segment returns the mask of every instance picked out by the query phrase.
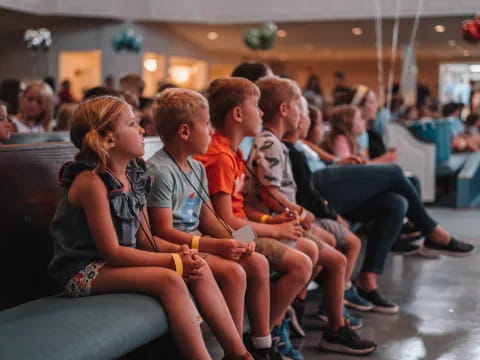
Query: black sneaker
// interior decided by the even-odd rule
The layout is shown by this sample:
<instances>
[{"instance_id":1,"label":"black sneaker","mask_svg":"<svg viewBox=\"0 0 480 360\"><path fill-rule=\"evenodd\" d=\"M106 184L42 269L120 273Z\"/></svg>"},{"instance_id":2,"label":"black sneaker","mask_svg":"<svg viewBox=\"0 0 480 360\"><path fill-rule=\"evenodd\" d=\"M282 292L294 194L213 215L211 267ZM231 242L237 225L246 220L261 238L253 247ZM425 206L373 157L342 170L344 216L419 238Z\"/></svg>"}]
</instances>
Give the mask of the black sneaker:
<instances>
[{"instance_id":1,"label":"black sneaker","mask_svg":"<svg viewBox=\"0 0 480 360\"><path fill-rule=\"evenodd\" d=\"M393 246L391 249L392 252L406 256L409 256L414 255L418 253L420 248L417 244L413 244L407 241L403 241L403 239L399 239Z\"/></svg>"},{"instance_id":2,"label":"black sneaker","mask_svg":"<svg viewBox=\"0 0 480 360\"><path fill-rule=\"evenodd\" d=\"M423 246L430 251L438 254L443 255L457 257L465 257L471 255L474 251L475 247L471 244L461 241L451 236L449 243L447 244L442 244L431 241L428 239L424 240Z\"/></svg>"},{"instance_id":3,"label":"black sneaker","mask_svg":"<svg viewBox=\"0 0 480 360\"><path fill-rule=\"evenodd\" d=\"M387 299L382 296L378 289L370 291L366 291L357 286L357 289L360 296L369 301L374 305L373 311L382 313L391 314L396 314L399 310L399 306L391 301Z\"/></svg>"},{"instance_id":4,"label":"black sneaker","mask_svg":"<svg viewBox=\"0 0 480 360\"><path fill-rule=\"evenodd\" d=\"M272 345L272 347L263 349L257 349L253 346L250 335L249 333L244 333L243 338L244 343L247 350L250 353L254 360L283 360L281 355L275 345Z\"/></svg>"},{"instance_id":5,"label":"black sneaker","mask_svg":"<svg viewBox=\"0 0 480 360\"><path fill-rule=\"evenodd\" d=\"M409 221L402 225L401 232L401 234L409 234L419 232L419 230L417 226L413 223Z\"/></svg>"},{"instance_id":6,"label":"black sneaker","mask_svg":"<svg viewBox=\"0 0 480 360\"><path fill-rule=\"evenodd\" d=\"M357 355L365 355L374 351L377 345L372 341L362 339L362 338L348 326L345 326L333 332L328 329L324 332L319 344L319 349L335 352Z\"/></svg>"}]
</instances>

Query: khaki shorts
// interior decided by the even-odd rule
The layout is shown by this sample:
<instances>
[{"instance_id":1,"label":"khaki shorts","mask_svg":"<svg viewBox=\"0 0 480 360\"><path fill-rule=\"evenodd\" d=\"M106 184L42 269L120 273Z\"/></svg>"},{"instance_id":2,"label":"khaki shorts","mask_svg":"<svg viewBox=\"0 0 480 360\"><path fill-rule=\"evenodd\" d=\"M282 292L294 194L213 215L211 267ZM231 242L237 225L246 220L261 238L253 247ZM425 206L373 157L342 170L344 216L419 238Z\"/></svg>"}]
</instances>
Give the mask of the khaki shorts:
<instances>
[{"instance_id":1,"label":"khaki shorts","mask_svg":"<svg viewBox=\"0 0 480 360\"><path fill-rule=\"evenodd\" d=\"M335 248L338 250L345 250L346 240L348 236L348 230L345 226L338 222L334 220L328 219L316 219L315 224L319 226L319 227L333 235L336 240L336 244Z\"/></svg>"},{"instance_id":2,"label":"khaki shorts","mask_svg":"<svg viewBox=\"0 0 480 360\"><path fill-rule=\"evenodd\" d=\"M319 251L320 252L323 248L325 243L319 238L316 236L310 231L305 230L304 233L304 238L305 238L312 241L316 244Z\"/></svg>"},{"instance_id":3,"label":"khaki shorts","mask_svg":"<svg viewBox=\"0 0 480 360\"><path fill-rule=\"evenodd\" d=\"M275 239L269 238L262 238L256 238L255 242L256 244L255 251L265 256L269 262L273 271L280 268L284 254L287 252L290 247L285 243L281 241Z\"/></svg>"}]
</instances>

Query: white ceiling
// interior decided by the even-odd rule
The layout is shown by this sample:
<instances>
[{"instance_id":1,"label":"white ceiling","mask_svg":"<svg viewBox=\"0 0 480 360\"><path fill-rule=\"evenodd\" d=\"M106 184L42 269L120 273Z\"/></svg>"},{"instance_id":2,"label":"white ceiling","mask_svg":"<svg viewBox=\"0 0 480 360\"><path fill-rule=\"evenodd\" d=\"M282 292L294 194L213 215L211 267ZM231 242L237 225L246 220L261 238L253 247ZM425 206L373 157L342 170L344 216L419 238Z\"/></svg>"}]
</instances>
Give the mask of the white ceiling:
<instances>
[{"instance_id":1,"label":"white ceiling","mask_svg":"<svg viewBox=\"0 0 480 360\"><path fill-rule=\"evenodd\" d=\"M271 21L301 21L355 19L370 19L374 18L376 0L0 0L0 7L31 12L44 15L58 15L100 17L135 20L172 21L207 23L237 23ZM472 15L479 10L479 0L424 0L422 14L428 16ZM412 17L417 13L418 0L378 0L381 5L381 9L383 17L394 17L397 2L400 3L400 17Z\"/></svg>"},{"instance_id":2,"label":"white ceiling","mask_svg":"<svg viewBox=\"0 0 480 360\"><path fill-rule=\"evenodd\" d=\"M349 20L347 21L336 21L284 23L278 24L280 28L287 31L287 38L277 38L274 49L266 51L255 52L247 48L243 43L243 34L245 30L259 24L239 25L170 24L170 28L198 46L210 51L271 59L306 60L311 59L334 58L342 59L351 58L376 58L376 45L375 24L373 20ZM439 17L435 18L421 18L416 40L418 57L436 57L441 58L456 57L465 55L480 57L480 44L471 45L462 40L460 31L462 22L466 17ZM400 47L409 42L413 24L413 19L400 19L399 37L398 42ZM393 19L383 20L383 44L385 54L390 55L392 41ZM217 32L219 36L215 41L207 39L207 33L212 31ZM359 36L353 36L351 27L361 27L363 34ZM441 33L436 32L434 28L439 24L445 26L445 32ZM454 40L457 45L451 46L448 40Z\"/></svg>"}]
</instances>

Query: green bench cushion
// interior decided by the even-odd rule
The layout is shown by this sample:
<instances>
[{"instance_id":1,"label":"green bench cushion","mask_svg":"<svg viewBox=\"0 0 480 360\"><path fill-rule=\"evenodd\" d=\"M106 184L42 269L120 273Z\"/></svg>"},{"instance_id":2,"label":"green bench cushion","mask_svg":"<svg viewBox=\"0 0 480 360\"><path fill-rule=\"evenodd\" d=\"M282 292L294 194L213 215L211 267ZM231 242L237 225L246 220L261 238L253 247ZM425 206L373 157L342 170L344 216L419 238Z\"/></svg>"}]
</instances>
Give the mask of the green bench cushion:
<instances>
[{"instance_id":1,"label":"green bench cushion","mask_svg":"<svg viewBox=\"0 0 480 360\"><path fill-rule=\"evenodd\" d=\"M134 349L155 339L166 333L168 329L167 317L162 307L157 300L149 296L137 294L108 294L81 298L51 297L43 298L0 312L0 360L39 359L107 359L118 358Z\"/></svg>"}]
</instances>

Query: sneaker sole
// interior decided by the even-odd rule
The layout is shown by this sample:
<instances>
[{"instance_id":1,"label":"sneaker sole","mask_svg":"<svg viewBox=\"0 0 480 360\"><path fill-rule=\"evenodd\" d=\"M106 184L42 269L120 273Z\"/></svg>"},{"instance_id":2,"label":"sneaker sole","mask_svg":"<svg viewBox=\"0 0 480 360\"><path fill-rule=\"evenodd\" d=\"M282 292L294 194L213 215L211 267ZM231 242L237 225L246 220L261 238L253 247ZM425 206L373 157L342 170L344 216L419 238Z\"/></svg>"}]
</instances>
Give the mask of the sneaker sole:
<instances>
[{"instance_id":1,"label":"sneaker sole","mask_svg":"<svg viewBox=\"0 0 480 360\"><path fill-rule=\"evenodd\" d=\"M345 299L344 300L344 304L348 307L356 310L361 311L367 312L372 310L373 309L373 305L369 306L358 305L358 304L351 302Z\"/></svg>"},{"instance_id":2,"label":"sneaker sole","mask_svg":"<svg viewBox=\"0 0 480 360\"><path fill-rule=\"evenodd\" d=\"M386 314L391 314L393 315L398 313L399 311L399 306L393 307L388 307L376 306L374 305L373 311L376 312Z\"/></svg>"},{"instance_id":3,"label":"sneaker sole","mask_svg":"<svg viewBox=\"0 0 480 360\"><path fill-rule=\"evenodd\" d=\"M467 252L454 252L446 250L441 250L427 247L423 245L422 246L422 250L427 251L430 253L437 255L441 255L445 256L462 258L467 257L471 255L475 252L475 248L471 250L473 251Z\"/></svg>"},{"instance_id":4,"label":"sneaker sole","mask_svg":"<svg viewBox=\"0 0 480 360\"><path fill-rule=\"evenodd\" d=\"M366 349L353 349L343 345L339 344L333 344L328 342L323 339L321 339L319 344L319 348L322 350L326 350L327 351L347 354L360 355L366 355L372 353L376 348L376 346L371 347Z\"/></svg>"}]
</instances>

